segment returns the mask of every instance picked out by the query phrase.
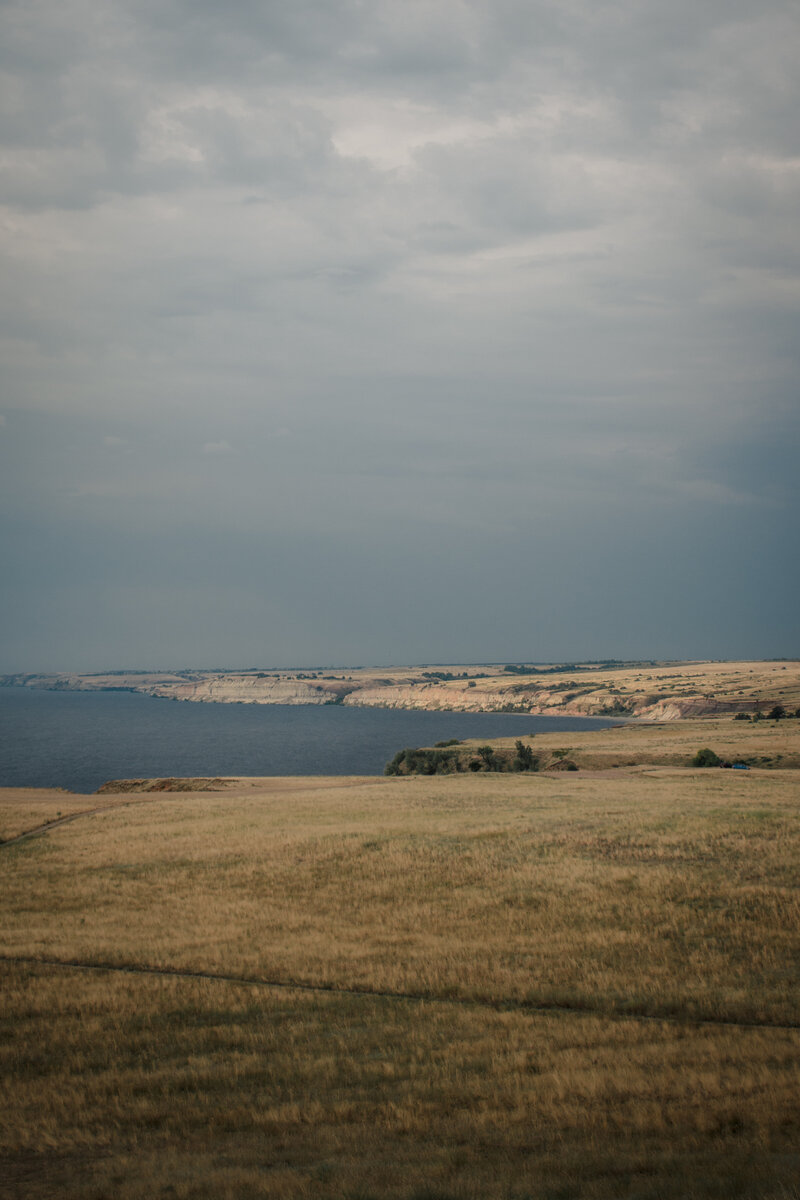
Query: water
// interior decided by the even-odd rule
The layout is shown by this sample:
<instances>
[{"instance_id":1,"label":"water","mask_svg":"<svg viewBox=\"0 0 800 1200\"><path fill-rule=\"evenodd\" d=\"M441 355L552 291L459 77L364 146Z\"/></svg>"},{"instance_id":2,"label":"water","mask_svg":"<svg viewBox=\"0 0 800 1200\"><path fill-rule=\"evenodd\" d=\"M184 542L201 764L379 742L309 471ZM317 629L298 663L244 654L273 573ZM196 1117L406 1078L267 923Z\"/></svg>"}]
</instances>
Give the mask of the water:
<instances>
[{"instance_id":1,"label":"water","mask_svg":"<svg viewBox=\"0 0 800 1200\"><path fill-rule=\"evenodd\" d=\"M0 688L0 786L63 787L76 792L92 792L108 779L175 776L380 775L386 762L405 746L422 746L453 738L487 738L612 725L619 722L563 717L536 717L513 714L406 711L333 706L237 705L169 701L132 693L52 692L21 688Z\"/></svg>"}]
</instances>

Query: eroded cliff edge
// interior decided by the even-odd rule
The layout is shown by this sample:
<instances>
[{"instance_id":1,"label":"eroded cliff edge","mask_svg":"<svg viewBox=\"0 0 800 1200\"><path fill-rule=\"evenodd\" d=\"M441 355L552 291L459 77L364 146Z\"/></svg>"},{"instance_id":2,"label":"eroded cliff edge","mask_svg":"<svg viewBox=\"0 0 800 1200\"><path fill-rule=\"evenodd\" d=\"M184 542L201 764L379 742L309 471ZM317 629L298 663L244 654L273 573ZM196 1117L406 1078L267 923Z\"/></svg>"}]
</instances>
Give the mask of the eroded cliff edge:
<instances>
[{"instance_id":1,"label":"eroded cliff edge","mask_svg":"<svg viewBox=\"0 0 800 1200\"><path fill-rule=\"evenodd\" d=\"M102 691L125 690L175 700L195 702L307 705L337 704L386 708L635 718L659 722L739 713L750 714L780 705L792 713L800 703L800 662L784 662L601 664L571 664L537 667L524 664L453 668L388 668L345 671L273 671L121 672L98 674L21 674L0 676L0 685L58 690Z\"/></svg>"}]
</instances>

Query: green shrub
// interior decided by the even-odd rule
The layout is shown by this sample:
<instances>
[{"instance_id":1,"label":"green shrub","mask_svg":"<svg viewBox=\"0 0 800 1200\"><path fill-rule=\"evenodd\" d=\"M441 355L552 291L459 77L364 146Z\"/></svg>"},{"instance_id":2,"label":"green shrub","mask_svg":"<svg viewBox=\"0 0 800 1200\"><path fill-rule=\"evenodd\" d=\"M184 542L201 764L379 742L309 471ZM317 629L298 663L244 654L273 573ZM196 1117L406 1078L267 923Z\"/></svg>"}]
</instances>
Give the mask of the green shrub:
<instances>
[{"instance_id":1,"label":"green shrub","mask_svg":"<svg viewBox=\"0 0 800 1200\"><path fill-rule=\"evenodd\" d=\"M384 775L389 776L398 775L402 773L400 769L405 760L406 750L401 750L384 766Z\"/></svg>"},{"instance_id":2,"label":"green shrub","mask_svg":"<svg viewBox=\"0 0 800 1200\"><path fill-rule=\"evenodd\" d=\"M704 748L697 752L691 761L691 765L697 767L714 767L720 765L721 760L717 754L709 748Z\"/></svg>"},{"instance_id":3,"label":"green shrub","mask_svg":"<svg viewBox=\"0 0 800 1200\"><path fill-rule=\"evenodd\" d=\"M487 744L482 746L478 747L477 752L480 758L481 758L488 769L493 769L495 766L495 754L494 749L491 745Z\"/></svg>"},{"instance_id":4,"label":"green shrub","mask_svg":"<svg viewBox=\"0 0 800 1200\"><path fill-rule=\"evenodd\" d=\"M398 752L384 768L384 775L420 774L429 775L454 773L462 769L457 753L451 750L407 748Z\"/></svg>"}]
</instances>

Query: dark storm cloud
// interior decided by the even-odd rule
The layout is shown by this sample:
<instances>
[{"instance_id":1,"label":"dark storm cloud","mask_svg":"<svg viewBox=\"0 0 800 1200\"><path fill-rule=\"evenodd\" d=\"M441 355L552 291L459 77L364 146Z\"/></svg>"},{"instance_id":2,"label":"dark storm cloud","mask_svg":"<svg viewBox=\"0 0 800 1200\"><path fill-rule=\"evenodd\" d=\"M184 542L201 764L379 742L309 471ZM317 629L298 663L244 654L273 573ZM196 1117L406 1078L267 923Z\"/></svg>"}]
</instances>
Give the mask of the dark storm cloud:
<instances>
[{"instance_id":1,"label":"dark storm cloud","mask_svg":"<svg viewBox=\"0 0 800 1200\"><path fill-rule=\"evenodd\" d=\"M98 665L145 656L148 629L171 630L187 663L202 628L205 645L228 605L239 614L236 637L218 632L220 654L256 661L265 622L283 630L286 660L435 658L573 655L791 653L797 630L788 608L763 642L745 638L756 590L735 586L729 612L721 602L726 554L744 555L789 595L798 582L784 544L797 506L800 150L797 117L798 11L790 4L703 3L350 2L69 4L5 4L0 59L4 381L0 487L16 573L5 585L15 666L55 664L65 637ZM59 591L44 603L25 561L59 561ZM199 620L181 627L180 612L191 593Z\"/></svg>"}]
</instances>

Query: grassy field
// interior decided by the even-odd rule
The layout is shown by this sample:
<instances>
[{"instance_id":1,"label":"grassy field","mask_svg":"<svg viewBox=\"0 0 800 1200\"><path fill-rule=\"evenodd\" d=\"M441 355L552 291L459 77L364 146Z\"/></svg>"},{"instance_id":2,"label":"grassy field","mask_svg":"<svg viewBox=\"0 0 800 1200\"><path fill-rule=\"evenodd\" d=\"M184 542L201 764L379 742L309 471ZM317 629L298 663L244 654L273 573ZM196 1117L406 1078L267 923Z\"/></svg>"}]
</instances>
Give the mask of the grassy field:
<instances>
[{"instance_id":1,"label":"grassy field","mask_svg":"<svg viewBox=\"0 0 800 1200\"><path fill-rule=\"evenodd\" d=\"M211 792L83 797L6 793L5 838L72 810L109 806L0 849L3 990L0 1027L4 1159L0 1195L12 1197L335 1197L416 1200L752 1198L795 1200L800 1196L800 771L780 768L796 750L798 721L752 725L726 720L691 726L641 727L567 735L571 755L599 769L566 774L232 781ZM771 762L749 772L686 769L684 758L706 744L722 753L727 738L743 740Z\"/></svg>"},{"instance_id":2,"label":"grassy field","mask_svg":"<svg viewBox=\"0 0 800 1200\"><path fill-rule=\"evenodd\" d=\"M589 771L652 766L687 767L698 750L705 747L712 748L722 760L744 762L757 769L791 768L800 769L800 720L745 722L733 720L728 716L661 723L629 722L607 730L584 729L570 732L538 733L533 737L524 739L541 758L542 768L552 764L554 751L567 749L569 758L580 768ZM511 752L516 738L493 739L492 746ZM464 742L465 747L478 747L479 741Z\"/></svg>"}]
</instances>

